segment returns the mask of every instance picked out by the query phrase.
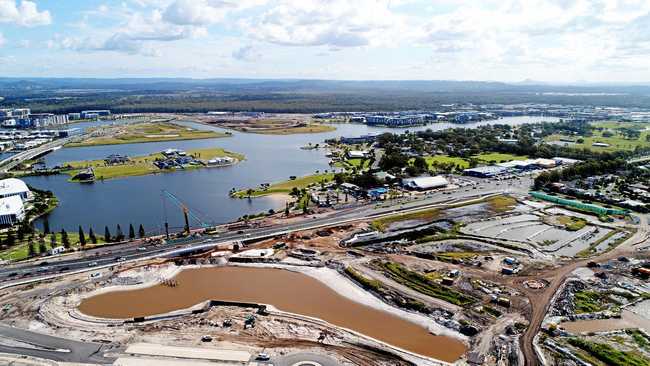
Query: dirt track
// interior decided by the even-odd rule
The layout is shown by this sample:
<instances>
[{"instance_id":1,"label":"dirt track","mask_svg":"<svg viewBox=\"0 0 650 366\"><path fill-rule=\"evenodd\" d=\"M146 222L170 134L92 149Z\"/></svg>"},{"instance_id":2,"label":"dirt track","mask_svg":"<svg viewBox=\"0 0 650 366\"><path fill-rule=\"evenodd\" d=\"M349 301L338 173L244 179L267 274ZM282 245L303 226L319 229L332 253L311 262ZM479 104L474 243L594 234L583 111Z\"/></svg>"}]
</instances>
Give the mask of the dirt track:
<instances>
[{"instance_id":1,"label":"dirt track","mask_svg":"<svg viewBox=\"0 0 650 366\"><path fill-rule=\"evenodd\" d=\"M634 246L645 242L649 237L648 222L642 218L642 222L638 231L626 241L614 249L599 256L568 263L556 268L545 270L535 276L521 277L516 278L514 286L524 293L529 298L531 306L531 314L530 323L520 340L522 350L525 360L525 365L530 366L535 366L541 364L535 351L533 342L534 338L541 329L541 325L551 304L551 301L568 276L576 269L580 267L586 266L588 262L604 262L626 254L634 253ZM529 279L544 279L548 281L548 286L540 290L533 290L526 287L523 283Z\"/></svg>"}]
</instances>

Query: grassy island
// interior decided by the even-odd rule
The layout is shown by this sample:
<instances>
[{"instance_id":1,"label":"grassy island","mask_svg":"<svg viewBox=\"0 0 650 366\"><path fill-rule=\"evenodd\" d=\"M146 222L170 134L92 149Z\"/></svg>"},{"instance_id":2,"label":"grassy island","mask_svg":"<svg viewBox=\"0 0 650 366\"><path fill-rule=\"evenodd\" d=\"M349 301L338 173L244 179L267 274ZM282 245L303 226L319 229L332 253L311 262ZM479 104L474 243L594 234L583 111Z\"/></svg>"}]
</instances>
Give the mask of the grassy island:
<instances>
[{"instance_id":1,"label":"grassy island","mask_svg":"<svg viewBox=\"0 0 650 366\"><path fill-rule=\"evenodd\" d=\"M85 169L92 168L96 180L111 179L132 176L136 176L169 172L178 170L193 169L215 166L231 165L232 164L210 165L209 161L213 159L227 157L234 159L232 163L236 163L244 159L243 155L227 151L221 148L190 149L185 154L193 162L167 168L160 168L160 161L167 158L162 152L141 156L129 157L126 161L119 163L110 163L105 160L73 161L64 164L64 171L73 178ZM79 180L71 178L71 181L77 182Z\"/></svg>"},{"instance_id":2,"label":"grassy island","mask_svg":"<svg viewBox=\"0 0 650 366\"><path fill-rule=\"evenodd\" d=\"M71 147L108 145L170 141L214 138L230 136L230 134L211 131L200 130L170 122L143 122L129 124L100 127L91 130L90 137L82 141L67 144L66 146Z\"/></svg>"},{"instance_id":3,"label":"grassy island","mask_svg":"<svg viewBox=\"0 0 650 366\"><path fill-rule=\"evenodd\" d=\"M269 185L263 185L255 189L245 190L241 190L231 193L231 197L241 198L256 197L274 194L289 194L293 188L302 189L314 184L331 181L334 177L334 173L323 173L321 174L317 174L300 177L281 182L274 183Z\"/></svg>"}]
</instances>

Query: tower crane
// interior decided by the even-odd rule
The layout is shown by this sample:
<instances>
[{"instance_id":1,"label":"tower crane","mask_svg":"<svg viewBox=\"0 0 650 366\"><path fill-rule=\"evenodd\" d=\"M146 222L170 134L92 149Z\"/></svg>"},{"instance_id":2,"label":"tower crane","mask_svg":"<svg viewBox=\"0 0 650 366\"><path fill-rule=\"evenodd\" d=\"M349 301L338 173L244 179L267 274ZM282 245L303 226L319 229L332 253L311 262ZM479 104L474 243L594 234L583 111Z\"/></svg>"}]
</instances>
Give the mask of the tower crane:
<instances>
[{"instance_id":1,"label":"tower crane","mask_svg":"<svg viewBox=\"0 0 650 366\"><path fill-rule=\"evenodd\" d=\"M202 228L206 228L210 226L197 213L192 210L175 195L167 190L163 189L161 192L161 197L163 204L164 218L164 222L166 237L169 238L169 227L166 210L165 201L169 200L182 210L184 220L184 228L183 232L189 235L190 233L190 218L197 222Z\"/></svg>"}]
</instances>

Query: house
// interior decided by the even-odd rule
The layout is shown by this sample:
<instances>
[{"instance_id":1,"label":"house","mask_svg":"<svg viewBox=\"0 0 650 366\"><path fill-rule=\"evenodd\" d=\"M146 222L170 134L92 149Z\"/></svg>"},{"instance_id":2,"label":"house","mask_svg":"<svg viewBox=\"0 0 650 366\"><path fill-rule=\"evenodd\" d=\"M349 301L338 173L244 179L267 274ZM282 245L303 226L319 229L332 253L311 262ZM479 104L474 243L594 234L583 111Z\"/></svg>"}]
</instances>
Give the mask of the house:
<instances>
[{"instance_id":1,"label":"house","mask_svg":"<svg viewBox=\"0 0 650 366\"><path fill-rule=\"evenodd\" d=\"M72 178L73 180L84 181L88 182L89 181L94 181L95 177L94 171L92 167L90 167L79 172Z\"/></svg>"},{"instance_id":2,"label":"house","mask_svg":"<svg viewBox=\"0 0 650 366\"><path fill-rule=\"evenodd\" d=\"M129 161L129 158L126 156L118 154L111 154L104 159L105 163L110 165L119 164L123 164Z\"/></svg>"}]
</instances>

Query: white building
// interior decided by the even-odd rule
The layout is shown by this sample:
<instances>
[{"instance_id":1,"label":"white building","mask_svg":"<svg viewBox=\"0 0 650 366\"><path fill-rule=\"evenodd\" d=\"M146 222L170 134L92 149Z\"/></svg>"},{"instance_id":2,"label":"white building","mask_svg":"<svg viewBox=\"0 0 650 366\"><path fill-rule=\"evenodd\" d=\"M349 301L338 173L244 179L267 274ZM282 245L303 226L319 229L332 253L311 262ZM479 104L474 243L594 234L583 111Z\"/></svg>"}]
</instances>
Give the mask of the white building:
<instances>
[{"instance_id":1,"label":"white building","mask_svg":"<svg viewBox=\"0 0 650 366\"><path fill-rule=\"evenodd\" d=\"M360 158L366 158L369 154L369 152L367 151L352 150L347 152L347 156L349 159Z\"/></svg>"},{"instance_id":2,"label":"white building","mask_svg":"<svg viewBox=\"0 0 650 366\"><path fill-rule=\"evenodd\" d=\"M402 182L402 184L405 188L419 190L425 190L446 187L449 183L445 177L439 176L435 176L431 177L421 177L405 179Z\"/></svg>"},{"instance_id":3,"label":"white building","mask_svg":"<svg viewBox=\"0 0 650 366\"><path fill-rule=\"evenodd\" d=\"M0 180L0 198L4 198L14 196L19 196L23 201L28 199L30 195L30 191L26 184L22 180L14 178L9 178L7 179Z\"/></svg>"},{"instance_id":4,"label":"white building","mask_svg":"<svg viewBox=\"0 0 650 366\"><path fill-rule=\"evenodd\" d=\"M4 198L0 198L0 225L5 226L5 225L10 226L15 224L21 221L25 218L25 214L23 202L21 198L17 195L12 195Z\"/></svg>"}]
</instances>

